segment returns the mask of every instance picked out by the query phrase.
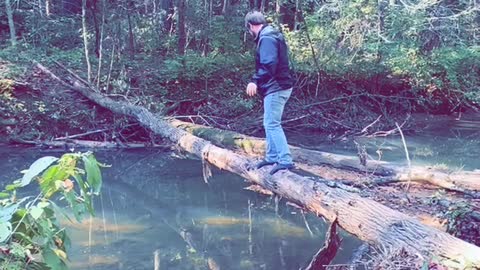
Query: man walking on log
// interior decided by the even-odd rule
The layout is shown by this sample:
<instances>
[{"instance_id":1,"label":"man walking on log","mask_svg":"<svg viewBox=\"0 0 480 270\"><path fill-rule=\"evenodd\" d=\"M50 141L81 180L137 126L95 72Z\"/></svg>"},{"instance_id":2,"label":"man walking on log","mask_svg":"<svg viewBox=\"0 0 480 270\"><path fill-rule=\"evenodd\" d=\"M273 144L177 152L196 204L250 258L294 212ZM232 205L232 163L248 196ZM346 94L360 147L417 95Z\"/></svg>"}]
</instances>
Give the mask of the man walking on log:
<instances>
[{"instance_id":1,"label":"man walking on log","mask_svg":"<svg viewBox=\"0 0 480 270\"><path fill-rule=\"evenodd\" d=\"M294 167L287 140L281 125L281 120L284 107L292 92L293 82L290 72L288 54L288 49L284 37L279 31L268 25L264 16L261 12L254 11L248 13L245 18L245 25L250 34L254 37L257 45L255 58L256 66L256 71L247 87L246 92L248 96L253 96L259 93L263 98L264 111L263 122L266 135L266 151L265 158L256 165L257 169L267 165L275 165L269 173L272 175L280 170L290 169Z\"/></svg>"}]
</instances>

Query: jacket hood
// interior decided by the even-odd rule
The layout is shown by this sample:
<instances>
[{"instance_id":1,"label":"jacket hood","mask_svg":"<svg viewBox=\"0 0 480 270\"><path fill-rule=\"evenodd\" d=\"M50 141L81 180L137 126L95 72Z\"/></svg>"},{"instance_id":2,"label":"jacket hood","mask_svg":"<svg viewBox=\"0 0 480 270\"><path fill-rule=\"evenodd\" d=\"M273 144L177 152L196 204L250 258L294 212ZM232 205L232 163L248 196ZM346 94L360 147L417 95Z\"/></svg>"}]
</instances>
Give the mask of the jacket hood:
<instances>
[{"instance_id":1,"label":"jacket hood","mask_svg":"<svg viewBox=\"0 0 480 270\"><path fill-rule=\"evenodd\" d=\"M260 30L259 34L256 38L255 41L257 42L259 41L261 37L269 36L275 38L276 38L279 36L280 32L276 29L270 25L266 25Z\"/></svg>"}]
</instances>

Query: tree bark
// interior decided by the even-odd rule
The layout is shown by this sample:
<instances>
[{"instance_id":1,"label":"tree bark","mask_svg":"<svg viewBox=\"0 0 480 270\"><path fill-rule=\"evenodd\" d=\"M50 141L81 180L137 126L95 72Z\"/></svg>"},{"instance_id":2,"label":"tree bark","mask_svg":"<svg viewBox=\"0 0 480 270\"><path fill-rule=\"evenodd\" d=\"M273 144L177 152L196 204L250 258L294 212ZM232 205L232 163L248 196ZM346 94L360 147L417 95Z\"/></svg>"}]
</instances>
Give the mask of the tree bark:
<instances>
[{"instance_id":1,"label":"tree bark","mask_svg":"<svg viewBox=\"0 0 480 270\"><path fill-rule=\"evenodd\" d=\"M472 193L468 191L480 191L480 172L474 171L459 171L451 173L442 172L429 167L419 166L412 166L411 170L405 167L397 166L384 162L371 160L367 161L366 166L362 165L359 159L355 157L311 150L290 146L293 158L296 162L298 167L306 171L314 174L318 174L319 170L318 166L325 164L335 168L351 170L371 174L375 179L371 182L374 184L379 184L402 181L424 182L450 190L466 193ZM210 141L219 146L238 149L251 156L264 156L265 142L263 139L248 136L234 132L189 123L177 120L170 120L171 124L177 128L181 128L197 136Z\"/></svg>"},{"instance_id":2,"label":"tree bark","mask_svg":"<svg viewBox=\"0 0 480 270\"><path fill-rule=\"evenodd\" d=\"M97 0L91 0L90 3L89 8L92 15L94 30L95 28L95 54L97 57L98 58L99 57L100 43L101 38L100 27L97 16Z\"/></svg>"},{"instance_id":3,"label":"tree bark","mask_svg":"<svg viewBox=\"0 0 480 270\"><path fill-rule=\"evenodd\" d=\"M298 11L299 13L300 5L301 5L300 0L295 0L295 4L294 19L294 31L300 30L299 29L299 24L300 26Z\"/></svg>"},{"instance_id":4,"label":"tree bark","mask_svg":"<svg viewBox=\"0 0 480 270\"><path fill-rule=\"evenodd\" d=\"M275 5L276 21L277 25L280 27L282 23L281 14L281 0L276 0Z\"/></svg>"},{"instance_id":5,"label":"tree bark","mask_svg":"<svg viewBox=\"0 0 480 270\"><path fill-rule=\"evenodd\" d=\"M17 42L16 37L16 33L15 26L13 18L13 12L10 0L5 0L7 17L9 26L10 34L10 41L12 46L16 46Z\"/></svg>"},{"instance_id":6,"label":"tree bark","mask_svg":"<svg viewBox=\"0 0 480 270\"><path fill-rule=\"evenodd\" d=\"M49 17L51 14L51 0L45 0L45 12L47 17Z\"/></svg>"},{"instance_id":7,"label":"tree bark","mask_svg":"<svg viewBox=\"0 0 480 270\"><path fill-rule=\"evenodd\" d=\"M222 15L225 15L223 16L227 15L229 2L228 0L223 0Z\"/></svg>"},{"instance_id":8,"label":"tree bark","mask_svg":"<svg viewBox=\"0 0 480 270\"><path fill-rule=\"evenodd\" d=\"M166 120L160 119L143 107L137 106L124 102L117 102L78 84L72 86L59 78L42 65L37 63L37 67L65 86L78 92L97 104L113 112L131 116L137 119L140 124L177 144L186 151L195 155L203 160L207 164L212 164L221 169L227 170L264 187L272 191L277 195L304 207L315 214L323 216L332 222L337 218L339 226L363 240L375 245L387 248L404 248L429 256L433 255L452 260L464 260L475 266L480 266L480 248L434 228L422 224L417 220L374 201L346 191L329 187L322 183L316 182L289 171L281 171L271 176L267 167L257 170L252 169L254 160L225 149L215 146L211 143L173 126Z\"/></svg>"},{"instance_id":9,"label":"tree bark","mask_svg":"<svg viewBox=\"0 0 480 270\"><path fill-rule=\"evenodd\" d=\"M100 34L100 38L98 52L98 61L97 80L97 89L101 90L100 89L101 73L103 57L103 42L104 36L105 16L105 0L101 0L101 4L102 4L101 8L102 12L101 19Z\"/></svg>"},{"instance_id":10,"label":"tree bark","mask_svg":"<svg viewBox=\"0 0 480 270\"><path fill-rule=\"evenodd\" d=\"M38 10L41 18L42 16L43 18L43 12L44 14L43 7L43 0L38 0Z\"/></svg>"},{"instance_id":11,"label":"tree bark","mask_svg":"<svg viewBox=\"0 0 480 270\"><path fill-rule=\"evenodd\" d=\"M84 43L84 47L85 57L87 65L87 80L90 84L91 80L91 66L89 57L88 40L87 34L88 30L87 31L86 11L86 0L82 0L82 34Z\"/></svg>"},{"instance_id":12,"label":"tree bark","mask_svg":"<svg viewBox=\"0 0 480 270\"><path fill-rule=\"evenodd\" d=\"M178 44L177 51L179 55L184 55L185 53L186 41L185 20L185 13L186 11L185 0L178 0Z\"/></svg>"},{"instance_id":13,"label":"tree bark","mask_svg":"<svg viewBox=\"0 0 480 270\"><path fill-rule=\"evenodd\" d=\"M127 13L128 29L128 33L129 33L128 37L129 53L130 59L133 60L135 56L135 39L133 31L133 27L130 13Z\"/></svg>"}]
</instances>

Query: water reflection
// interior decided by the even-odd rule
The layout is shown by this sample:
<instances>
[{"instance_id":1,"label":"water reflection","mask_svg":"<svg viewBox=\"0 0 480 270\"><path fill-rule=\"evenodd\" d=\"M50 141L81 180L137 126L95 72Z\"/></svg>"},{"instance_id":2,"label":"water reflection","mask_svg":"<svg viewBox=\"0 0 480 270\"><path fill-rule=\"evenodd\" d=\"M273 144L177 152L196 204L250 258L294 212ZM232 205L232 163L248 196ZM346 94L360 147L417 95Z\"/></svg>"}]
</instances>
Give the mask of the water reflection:
<instances>
[{"instance_id":1,"label":"water reflection","mask_svg":"<svg viewBox=\"0 0 480 270\"><path fill-rule=\"evenodd\" d=\"M241 189L248 185L243 179L229 173L213 170L213 177L207 186L203 180L201 162L197 160L183 159L155 150L130 150L126 151L107 151L96 153L97 159L113 166L103 170L104 184L101 196L95 199L96 216L79 223L62 220L71 235L70 264L71 269L154 269L154 251L158 254L160 269L298 269L305 266L309 260L323 244L326 225L321 219L308 214L304 215L297 209L285 205L285 201L280 201L277 212L273 198ZM1 170L12 173L2 176L2 180L19 178L18 172L27 167L36 158L46 155L61 156L61 152L39 153L35 150L0 150L4 153ZM343 263L348 261L354 249L360 245L360 241L342 232L343 244L334 262Z\"/></svg>"},{"instance_id":2,"label":"water reflection","mask_svg":"<svg viewBox=\"0 0 480 270\"><path fill-rule=\"evenodd\" d=\"M416 113L409 121L413 122L414 132L404 131L408 152L413 165L431 165L440 168L471 170L480 169L480 124L480 115L463 115L461 119L451 116L444 116L440 115L430 116ZM385 137L358 137L354 139L361 145L365 146L370 159L387 161L403 165L407 165L403 142L399 135ZM357 150L355 144L350 140L330 142L323 136L302 132L301 134L290 134L289 141L295 144L299 144L316 150L349 155L356 155Z\"/></svg>"}]
</instances>

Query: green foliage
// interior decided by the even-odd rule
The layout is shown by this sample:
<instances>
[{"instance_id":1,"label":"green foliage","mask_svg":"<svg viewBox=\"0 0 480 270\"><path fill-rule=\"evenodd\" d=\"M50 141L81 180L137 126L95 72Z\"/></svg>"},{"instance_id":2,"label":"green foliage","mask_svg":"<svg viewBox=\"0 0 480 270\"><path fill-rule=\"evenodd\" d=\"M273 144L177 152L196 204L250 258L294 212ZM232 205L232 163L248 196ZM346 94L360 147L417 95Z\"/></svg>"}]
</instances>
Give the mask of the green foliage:
<instances>
[{"instance_id":1,"label":"green foliage","mask_svg":"<svg viewBox=\"0 0 480 270\"><path fill-rule=\"evenodd\" d=\"M92 196L99 193L102 181L98 162L91 152L86 153L77 153L65 154L60 158L49 156L38 159L24 173L22 179L15 181L11 184L6 186L4 191L0 193L0 251L0 269L24 269L29 265L37 265L38 269L66 269L67 255L67 249L69 245L69 239L65 229L61 227L57 218L59 214L69 217L51 198L56 194L67 201L76 219L80 221L85 213L93 215ZM21 188L31 184L32 180L38 183L41 191L36 197L30 196L19 198L17 193ZM83 164L83 169L77 165Z\"/></svg>"},{"instance_id":2,"label":"green foliage","mask_svg":"<svg viewBox=\"0 0 480 270\"><path fill-rule=\"evenodd\" d=\"M463 101L479 102L478 78L480 67L480 57L477 40L471 27L465 27L475 21L467 3L459 3L455 8L465 13L465 16L446 16L454 14L453 6L447 6L435 1L420 3L408 6L375 1L362 1L338 1L324 4L315 11L305 16L305 27L298 31L285 31L291 50L296 70L305 73L313 72L314 65L312 49L315 51L320 69L343 80L359 81L363 84L356 87L365 87L365 83L379 78L385 78L391 81L402 80L417 97L436 100L434 107L446 102L451 109ZM306 38L309 34L311 42ZM458 27L453 27L454 22Z\"/></svg>"},{"instance_id":3,"label":"green foliage","mask_svg":"<svg viewBox=\"0 0 480 270\"><path fill-rule=\"evenodd\" d=\"M25 26L31 29L23 36L26 43L34 47L39 48L51 49L56 48L64 50L70 50L76 48L81 47L81 42L80 21L76 20L74 17L60 16L54 19L48 19L43 16L38 16L38 14L28 12L24 12L23 15L25 19Z\"/></svg>"},{"instance_id":4,"label":"green foliage","mask_svg":"<svg viewBox=\"0 0 480 270\"><path fill-rule=\"evenodd\" d=\"M336 95L344 90L370 93L377 91L383 94L417 97L415 103L397 108L426 108L432 111L441 108L452 110L468 103L478 104L480 99L479 84L479 20L472 1L419 1L406 4L393 1L356 0L348 1L309 1L297 2L281 1L281 14L276 14L275 3L270 1L264 8L268 18L276 22L279 18L290 48L292 62L303 93L311 91L310 85L320 85L328 96ZM237 102L232 111L239 113L252 107L251 102L244 102L237 94L253 71L253 55L254 43L244 32L244 14L253 7L247 2L214 1L190 1L184 11L177 8L175 2L164 2L160 5L139 1L106 2L106 11L103 15L101 1L89 3L87 24L90 58L94 72L99 63L92 50L98 49L101 25L104 29L102 69L100 76L100 87L110 93L135 96L139 104L158 110L155 105L165 98L182 100L188 98L199 99L205 97L228 98ZM55 6L51 17L47 17L39 10L21 2L16 12L21 43L18 47L27 57L20 56L20 51L3 51L0 55L13 60L40 59L47 64L51 60L58 60L85 78L85 63L81 33L80 9ZM179 20L178 14L185 11L186 55L177 56ZM106 90L107 77L110 86ZM110 71L110 59L113 64ZM114 46L115 54L111 57Z\"/></svg>"},{"instance_id":5,"label":"green foliage","mask_svg":"<svg viewBox=\"0 0 480 270\"><path fill-rule=\"evenodd\" d=\"M233 85L230 78L237 77L242 74L247 74L252 72L253 68L253 59L248 55L239 54L227 56L223 54L204 56L194 53L187 53L185 56L172 59L165 60L164 65L165 69L162 72L162 78L168 81L180 80L184 83L193 82L198 82L202 85L207 80L212 82L212 87L218 86L215 83L227 84L223 86Z\"/></svg>"}]
</instances>

